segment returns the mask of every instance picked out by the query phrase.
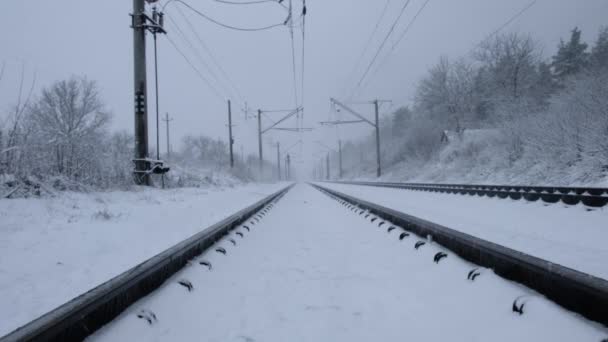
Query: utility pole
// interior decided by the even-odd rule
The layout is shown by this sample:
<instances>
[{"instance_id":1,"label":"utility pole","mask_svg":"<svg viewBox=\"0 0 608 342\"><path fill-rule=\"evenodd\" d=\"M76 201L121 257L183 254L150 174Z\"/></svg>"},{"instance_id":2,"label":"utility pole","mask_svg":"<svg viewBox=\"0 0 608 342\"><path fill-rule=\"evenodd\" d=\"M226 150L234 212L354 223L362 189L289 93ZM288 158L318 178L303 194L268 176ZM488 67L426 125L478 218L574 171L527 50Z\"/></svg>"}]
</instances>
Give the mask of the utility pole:
<instances>
[{"instance_id":1,"label":"utility pole","mask_svg":"<svg viewBox=\"0 0 608 342\"><path fill-rule=\"evenodd\" d=\"M343 174L342 157L342 141L340 140L338 141L339 145L338 143L339 165L339 178L341 179L343 178Z\"/></svg>"},{"instance_id":2,"label":"utility pole","mask_svg":"<svg viewBox=\"0 0 608 342\"><path fill-rule=\"evenodd\" d=\"M336 105L344 109L351 114L357 117L360 120L344 121L335 121L321 122L321 124L330 125L352 124L357 123L366 123L374 127L375 131L376 139L376 150L377 172L377 177L380 177L382 173L381 162L380 134L379 113L379 102L391 102L386 100L379 100L377 99L370 102L374 105L374 114L375 118L374 122L370 121L362 115L352 109L339 101L333 98L329 99L333 105Z\"/></svg>"},{"instance_id":3,"label":"utility pole","mask_svg":"<svg viewBox=\"0 0 608 342\"><path fill-rule=\"evenodd\" d=\"M278 141L276 145L277 149L277 164L278 170L277 176L279 181L281 181L281 165L280 148L280 144Z\"/></svg>"},{"instance_id":4,"label":"utility pole","mask_svg":"<svg viewBox=\"0 0 608 342\"><path fill-rule=\"evenodd\" d=\"M376 141L376 145L377 167L377 177L381 177L381 165L380 144L380 140L379 119L379 110L378 99L374 100L375 114L375 123Z\"/></svg>"},{"instance_id":5,"label":"utility pole","mask_svg":"<svg viewBox=\"0 0 608 342\"><path fill-rule=\"evenodd\" d=\"M166 125L166 140L167 156L167 160L170 160L170 152L171 154L170 145L170 139L169 130L170 132L169 125L170 121L173 121L173 119L170 119L168 113L166 113L165 119L162 120L165 121Z\"/></svg>"},{"instance_id":6,"label":"utility pole","mask_svg":"<svg viewBox=\"0 0 608 342\"><path fill-rule=\"evenodd\" d=\"M133 11L132 18L134 57L134 87L135 109L135 154L134 158L135 166L135 182L139 185L150 185L150 178L148 172L148 162L146 161L148 156L147 105L146 54L146 48L145 35L146 29L145 0L133 0Z\"/></svg>"},{"instance_id":7,"label":"utility pole","mask_svg":"<svg viewBox=\"0 0 608 342\"><path fill-rule=\"evenodd\" d=\"M263 165L263 158L262 137L262 125L261 118L262 112L259 108L258 111L258 117L257 115L258 121L258 128L259 158L259 165L260 177L262 177Z\"/></svg>"},{"instance_id":8,"label":"utility pole","mask_svg":"<svg viewBox=\"0 0 608 342\"><path fill-rule=\"evenodd\" d=\"M262 175L263 167L263 155L262 138L263 134L273 129L281 129L275 127L288 119L299 113L300 110L302 110L302 107L298 107L268 127L262 130L262 115L263 111L260 109L258 109L258 134L259 156L259 161L260 175ZM282 128L288 131L294 130L291 128Z\"/></svg>"},{"instance_id":9,"label":"utility pole","mask_svg":"<svg viewBox=\"0 0 608 342\"><path fill-rule=\"evenodd\" d=\"M228 117L229 137L229 142L230 162L230 167L233 168L234 166L234 162L233 149L234 141L232 133L232 123L231 106L231 102L232 101L228 100Z\"/></svg>"},{"instance_id":10,"label":"utility pole","mask_svg":"<svg viewBox=\"0 0 608 342\"><path fill-rule=\"evenodd\" d=\"M326 159L326 179L329 180L330 180L330 154L331 153L327 152Z\"/></svg>"},{"instance_id":11,"label":"utility pole","mask_svg":"<svg viewBox=\"0 0 608 342\"><path fill-rule=\"evenodd\" d=\"M291 179L290 170L291 172L290 161L290 156L291 155L287 154L286 159L286 179L289 180Z\"/></svg>"}]
</instances>

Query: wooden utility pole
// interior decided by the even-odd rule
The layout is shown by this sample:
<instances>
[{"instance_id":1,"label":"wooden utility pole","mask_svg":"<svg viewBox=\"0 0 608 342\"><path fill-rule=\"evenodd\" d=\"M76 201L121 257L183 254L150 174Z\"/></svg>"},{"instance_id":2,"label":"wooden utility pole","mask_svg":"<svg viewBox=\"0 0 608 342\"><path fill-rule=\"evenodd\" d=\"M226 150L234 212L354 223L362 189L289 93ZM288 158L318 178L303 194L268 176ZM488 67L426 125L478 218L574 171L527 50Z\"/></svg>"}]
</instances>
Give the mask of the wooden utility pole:
<instances>
[{"instance_id":1,"label":"wooden utility pole","mask_svg":"<svg viewBox=\"0 0 608 342\"><path fill-rule=\"evenodd\" d=\"M147 160L148 156L147 92L146 67L146 48L145 35L146 29L145 4L145 0L133 0L132 26L133 30L134 64L134 88L135 110L135 129L134 133L135 141L135 153L134 157L135 161L135 182L139 185L150 185L150 178L148 172L148 164Z\"/></svg>"},{"instance_id":2,"label":"wooden utility pole","mask_svg":"<svg viewBox=\"0 0 608 342\"><path fill-rule=\"evenodd\" d=\"M277 149L277 166L278 170L277 176L279 181L281 181L281 165L280 148L280 144L278 141L276 145Z\"/></svg>"},{"instance_id":3,"label":"wooden utility pole","mask_svg":"<svg viewBox=\"0 0 608 342\"><path fill-rule=\"evenodd\" d=\"M339 178L341 179L343 178L343 174L342 157L342 142L340 139L338 142L339 166Z\"/></svg>"},{"instance_id":4,"label":"wooden utility pole","mask_svg":"<svg viewBox=\"0 0 608 342\"><path fill-rule=\"evenodd\" d=\"M290 180L291 179L291 175L290 173L291 169L290 164L290 156L291 155L287 154L286 159L286 180Z\"/></svg>"},{"instance_id":5,"label":"wooden utility pole","mask_svg":"<svg viewBox=\"0 0 608 342\"><path fill-rule=\"evenodd\" d=\"M228 118L229 138L229 142L230 162L230 167L233 168L234 166L234 160L233 149L234 141L232 133L232 123L231 106L231 102L232 101L228 100Z\"/></svg>"},{"instance_id":6,"label":"wooden utility pole","mask_svg":"<svg viewBox=\"0 0 608 342\"><path fill-rule=\"evenodd\" d=\"M378 99L374 100L375 114L375 124L376 142L376 146L377 168L377 177L380 177L382 173L381 170L381 165L380 144L380 139L379 118L379 110Z\"/></svg>"},{"instance_id":7,"label":"wooden utility pole","mask_svg":"<svg viewBox=\"0 0 608 342\"><path fill-rule=\"evenodd\" d=\"M261 118L262 112L259 108L258 111L258 117L257 115L258 123L258 128L259 158L259 165L260 177L262 177L263 165L263 158L262 137L262 123Z\"/></svg>"},{"instance_id":8,"label":"wooden utility pole","mask_svg":"<svg viewBox=\"0 0 608 342\"><path fill-rule=\"evenodd\" d=\"M330 174L330 152L327 152L326 157L326 179L329 180L330 180L331 175Z\"/></svg>"},{"instance_id":9,"label":"wooden utility pole","mask_svg":"<svg viewBox=\"0 0 608 342\"><path fill-rule=\"evenodd\" d=\"M171 152L170 147L170 133L169 125L170 121L173 121L173 119L170 119L168 113L166 113L166 117L162 120L165 121L166 125L166 142L167 156L167 160L170 160L170 156Z\"/></svg>"}]
</instances>

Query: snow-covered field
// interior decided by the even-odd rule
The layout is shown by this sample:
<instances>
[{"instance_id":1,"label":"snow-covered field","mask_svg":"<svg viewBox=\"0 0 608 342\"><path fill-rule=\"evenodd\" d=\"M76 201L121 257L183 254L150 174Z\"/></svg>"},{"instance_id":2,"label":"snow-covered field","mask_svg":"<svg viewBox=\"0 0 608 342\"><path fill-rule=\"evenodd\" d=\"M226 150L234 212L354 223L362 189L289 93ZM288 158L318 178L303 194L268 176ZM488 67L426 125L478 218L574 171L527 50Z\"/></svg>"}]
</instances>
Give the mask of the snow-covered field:
<instances>
[{"instance_id":1,"label":"snow-covered field","mask_svg":"<svg viewBox=\"0 0 608 342\"><path fill-rule=\"evenodd\" d=\"M168 190L148 189L131 192L61 193L56 198L0 199L0 332L1 336L162 251L285 186L285 183L222 187L175 189Z\"/></svg>"},{"instance_id":2,"label":"snow-covered field","mask_svg":"<svg viewBox=\"0 0 608 342\"><path fill-rule=\"evenodd\" d=\"M451 254L437 264L433 262L433 257L442 247L428 243L417 250L413 247L418 238L411 236L400 242L397 230L387 233L387 228L353 213L335 201L306 185L297 185L249 232L242 228L244 239L234 233L217 244L227 250L226 255L210 250L166 282L159 290L134 304L118 318L91 337L92 341L446 341L598 341L608 336L608 329L565 310L526 288L498 277L490 270L484 268L474 282L467 280L467 273L475 266ZM522 316L511 311L512 301L523 294L526 302ZM178 283L181 279L191 282L194 288L191 292ZM199 261L211 262L212 269L199 265ZM236 240L236 247L229 242L229 238ZM150 318L151 324L137 315Z\"/></svg>"},{"instance_id":3,"label":"snow-covered field","mask_svg":"<svg viewBox=\"0 0 608 342\"><path fill-rule=\"evenodd\" d=\"M321 183L326 187L418 217L541 258L596 276L608 279L608 223L608 207L590 209L583 205L569 206L561 203L551 204L527 201L447 194L352 185Z\"/></svg>"}]
</instances>

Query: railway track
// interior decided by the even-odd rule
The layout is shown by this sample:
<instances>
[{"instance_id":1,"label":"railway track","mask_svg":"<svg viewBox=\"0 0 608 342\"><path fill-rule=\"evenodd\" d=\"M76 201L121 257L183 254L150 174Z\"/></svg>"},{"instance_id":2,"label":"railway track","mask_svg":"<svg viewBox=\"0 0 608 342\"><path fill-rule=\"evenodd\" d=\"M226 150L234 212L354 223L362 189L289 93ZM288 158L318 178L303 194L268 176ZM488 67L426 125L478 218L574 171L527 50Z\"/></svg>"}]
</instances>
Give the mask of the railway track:
<instances>
[{"instance_id":1,"label":"railway track","mask_svg":"<svg viewBox=\"0 0 608 342\"><path fill-rule=\"evenodd\" d=\"M355 215L368 214L381 219L372 224L383 229L396 230L400 240L407 234L417 235L419 239L416 245L432 242L447 252L452 252L465 260L480 266L490 268L501 277L515 281L537 291L566 309L576 312L589 319L608 326L608 281L565 267L418 218L331 189L318 184L311 184L314 188L335 199ZM17 341L79 341L94 333L98 329L118 316L129 306L158 288L170 277L179 271L192 260L219 241L229 239L228 233L239 234L238 228L242 228L249 222L262 218L292 186L275 193L247 208L206 229L200 233L133 268L1 338L0 342ZM219 248L215 251L224 255L226 251ZM153 321L156 317L143 317ZM211 268L211 264L200 264ZM185 287L192 284L180 284Z\"/></svg>"},{"instance_id":2,"label":"railway track","mask_svg":"<svg viewBox=\"0 0 608 342\"><path fill-rule=\"evenodd\" d=\"M480 266L491 268L497 274L507 279L518 282L537 291L569 310L574 311L590 319L608 326L608 281L496 244L398 211L375 204L317 184L311 184L316 188L344 203L360 213L367 211L378 216L407 231L435 242L454 252L464 259Z\"/></svg>"},{"instance_id":3,"label":"railway track","mask_svg":"<svg viewBox=\"0 0 608 342\"><path fill-rule=\"evenodd\" d=\"M138 265L27 324L0 338L0 342L35 341L80 341L93 333L99 328L112 320L133 303L155 290L166 280L185 266L191 259L205 251L217 241L243 223L253 219L257 220L256 216L265 214L274 204L279 199L292 187L289 186L268 196L248 207L203 230L199 233Z\"/></svg>"},{"instance_id":4,"label":"railway track","mask_svg":"<svg viewBox=\"0 0 608 342\"><path fill-rule=\"evenodd\" d=\"M581 203L590 207L602 207L608 204L608 188L563 187L529 186L503 185L450 184L413 183L378 182L359 181L336 181L332 183L381 187L452 194L484 196L494 198L533 201L542 201L548 203L556 203L561 202L570 205L575 205Z\"/></svg>"}]
</instances>

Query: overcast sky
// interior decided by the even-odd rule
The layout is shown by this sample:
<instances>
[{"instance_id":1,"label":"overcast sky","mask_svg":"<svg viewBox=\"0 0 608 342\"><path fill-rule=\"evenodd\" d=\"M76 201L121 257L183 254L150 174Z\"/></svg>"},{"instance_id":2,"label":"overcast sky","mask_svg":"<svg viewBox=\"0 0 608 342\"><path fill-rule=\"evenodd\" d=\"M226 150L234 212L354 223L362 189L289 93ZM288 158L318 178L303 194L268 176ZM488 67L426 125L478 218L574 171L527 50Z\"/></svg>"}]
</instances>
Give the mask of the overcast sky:
<instances>
[{"instance_id":1,"label":"overcast sky","mask_svg":"<svg viewBox=\"0 0 608 342\"><path fill-rule=\"evenodd\" d=\"M159 37L160 108L162 113L170 112L173 145L187 134L202 134L227 140L226 99L231 98L234 103L236 149L251 153L258 151L255 138L256 122L253 118L246 119L242 109L246 100L251 109L285 109L295 107L290 31L286 26L259 32L232 31L209 22L174 1L166 7L169 36L215 89L211 89L192 69L163 36ZM25 63L28 81L36 71L38 89L74 75L83 75L97 81L109 110L113 113L112 129L133 131L132 32L129 27L132 2L128 0L97 1L83 0L1 0L0 23L0 63L7 65L0 86L0 114L16 101L21 64ZM315 128L313 133L304 133L306 161L322 151L312 141L319 140L334 147L338 135L345 139L371 133L371 126L344 126L339 130L319 127L318 122L328 119L329 97L344 99L353 89L406 0L390 0L388 10L359 67L355 66L387 0L307 0L304 88L305 126ZM393 100L393 107L385 106L386 111L411 102L416 83L441 55L456 57L465 55L480 41L528 4L531 0L431 0L399 45L388 55L393 45L425 0L412 0L379 58L353 100L367 101L377 98ZM560 37L567 38L571 29L576 26L582 29L584 39L590 43L594 41L600 26L608 24L608 0L538 0L531 8L503 30L530 33L541 44L547 57L554 53ZM237 6L206 0L184 0L207 15L226 24L242 27L258 27L284 22L287 12L276 3ZM156 133L153 100L152 37L148 35L148 75L150 139L153 148ZM266 136L266 155L270 160L277 154L268 150L270 141L279 141L287 147L299 139L300 134L272 132ZM298 26L294 31L298 93L301 102L300 78L302 74L302 32ZM191 30L188 20L218 63L213 62ZM270 113L263 118L266 126L280 117L281 113ZM184 32L203 60L188 45L173 22ZM371 117L373 106L365 105L356 108ZM293 0L296 11L300 12L301 0ZM296 127L293 119L282 127Z\"/></svg>"}]
</instances>

